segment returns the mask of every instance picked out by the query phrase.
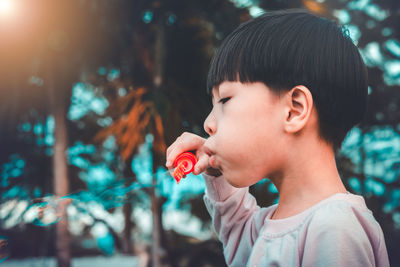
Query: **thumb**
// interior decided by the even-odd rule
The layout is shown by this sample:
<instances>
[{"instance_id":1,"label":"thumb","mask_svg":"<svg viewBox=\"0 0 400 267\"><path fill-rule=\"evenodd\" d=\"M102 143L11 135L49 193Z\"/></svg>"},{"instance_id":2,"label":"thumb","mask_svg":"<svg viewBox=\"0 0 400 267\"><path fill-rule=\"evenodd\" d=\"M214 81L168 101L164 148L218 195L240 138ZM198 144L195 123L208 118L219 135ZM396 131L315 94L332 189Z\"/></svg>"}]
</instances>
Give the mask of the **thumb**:
<instances>
[{"instance_id":1,"label":"thumb","mask_svg":"<svg viewBox=\"0 0 400 267\"><path fill-rule=\"evenodd\" d=\"M204 156L200 157L194 168L193 174L196 175L197 175L205 171L209 166L208 162L209 158L209 156L207 155L202 155Z\"/></svg>"}]
</instances>

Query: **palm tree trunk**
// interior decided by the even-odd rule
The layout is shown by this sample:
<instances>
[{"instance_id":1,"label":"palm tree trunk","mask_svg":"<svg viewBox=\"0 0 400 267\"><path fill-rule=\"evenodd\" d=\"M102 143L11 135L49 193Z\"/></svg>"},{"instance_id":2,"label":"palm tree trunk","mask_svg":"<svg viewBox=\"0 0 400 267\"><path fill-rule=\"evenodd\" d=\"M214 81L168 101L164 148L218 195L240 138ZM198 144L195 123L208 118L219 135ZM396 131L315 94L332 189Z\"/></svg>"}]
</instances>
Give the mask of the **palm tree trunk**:
<instances>
[{"instance_id":1,"label":"palm tree trunk","mask_svg":"<svg viewBox=\"0 0 400 267\"><path fill-rule=\"evenodd\" d=\"M152 241L151 252L151 256L152 266L155 267L159 267L161 266L161 262L160 255L162 250L161 249L161 230L162 226L161 221L161 211L159 210L159 206L158 204L159 200L156 194L155 182L156 178L154 176L153 182L153 186L151 194L152 217L153 221Z\"/></svg>"},{"instance_id":2,"label":"palm tree trunk","mask_svg":"<svg viewBox=\"0 0 400 267\"><path fill-rule=\"evenodd\" d=\"M51 75L49 78L49 88L51 112L53 114L55 122L55 128L54 132L55 138L53 158L53 168L54 182L53 186L56 197L61 197L67 195L69 192L69 185L67 164L66 155L65 155L67 148L67 132L66 125L65 110L61 92L57 92L58 87L55 82L55 75ZM67 202L61 202L58 212L60 212L61 220L56 225L56 249L57 267L71 267L70 242L70 235L68 229L68 219L66 215L66 206Z\"/></svg>"},{"instance_id":3,"label":"palm tree trunk","mask_svg":"<svg viewBox=\"0 0 400 267\"><path fill-rule=\"evenodd\" d=\"M163 251L162 244L163 231L162 222L162 207L160 204L160 200L157 191L156 185L157 183L155 174L160 162L158 158L157 152L153 151L153 186L151 192L151 198L152 212L153 222L152 241L151 254L152 266L157 267L161 266L161 256ZM158 91L163 83L164 65L165 34L163 25L162 20L156 24L155 32L156 36L154 50L154 63L153 86L155 91Z\"/></svg>"},{"instance_id":4,"label":"palm tree trunk","mask_svg":"<svg viewBox=\"0 0 400 267\"><path fill-rule=\"evenodd\" d=\"M124 218L125 224L122 237L122 252L126 254L131 255L133 254L132 230L133 224L131 218L133 211L133 206L131 202L124 204L123 209ZM136 174L135 173L131 171L128 167L125 167L124 174L128 176L129 175L133 175L135 178ZM129 159L128 162L129 162L133 159ZM130 186L127 183L126 186Z\"/></svg>"},{"instance_id":5,"label":"palm tree trunk","mask_svg":"<svg viewBox=\"0 0 400 267\"><path fill-rule=\"evenodd\" d=\"M123 232L122 241L122 252L125 254L131 255L133 252L133 248L131 240L132 235L131 234L133 223L132 225L131 217L133 209L132 208L132 204L130 203L126 203L123 207L123 211L125 224Z\"/></svg>"}]
</instances>

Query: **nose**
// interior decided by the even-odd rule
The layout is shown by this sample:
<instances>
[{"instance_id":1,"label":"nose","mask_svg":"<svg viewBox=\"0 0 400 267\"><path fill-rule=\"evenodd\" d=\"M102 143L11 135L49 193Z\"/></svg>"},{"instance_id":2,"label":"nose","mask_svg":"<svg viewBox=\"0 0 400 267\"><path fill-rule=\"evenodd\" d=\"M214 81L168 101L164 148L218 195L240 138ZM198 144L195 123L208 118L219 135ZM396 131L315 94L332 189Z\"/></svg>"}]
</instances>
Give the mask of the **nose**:
<instances>
[{"instance_id":1,"label":"nose","mask_svg":"<svg viewBox=\"0 0 400 267\"><path fill-rule=\"evenodd\" d=\"M216 131L216 123L215 118L213 114L213 112L211 112L207 117L205 121L204 122L204 126L203 124L204 129L208 135L212 136Z\"/></svg>"}]
</instances>

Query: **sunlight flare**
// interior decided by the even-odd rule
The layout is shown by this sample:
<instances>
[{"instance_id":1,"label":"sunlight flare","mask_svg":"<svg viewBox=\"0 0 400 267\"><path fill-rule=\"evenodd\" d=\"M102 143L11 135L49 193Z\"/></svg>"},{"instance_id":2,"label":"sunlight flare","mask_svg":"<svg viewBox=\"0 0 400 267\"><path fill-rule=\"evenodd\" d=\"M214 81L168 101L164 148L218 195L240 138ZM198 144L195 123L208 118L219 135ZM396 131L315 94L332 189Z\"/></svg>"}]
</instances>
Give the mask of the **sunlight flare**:
<instances>
[{"instance_id":1,"label":"sunlight flare","mask_svg":"<svg viewBox=\"0 0 400 267\"><path fill-rule=\"evenodd\" d=\"M0 0L0 15L3 16L11 16L15 11L15 0Z\"/></svg>"}]
</instances>

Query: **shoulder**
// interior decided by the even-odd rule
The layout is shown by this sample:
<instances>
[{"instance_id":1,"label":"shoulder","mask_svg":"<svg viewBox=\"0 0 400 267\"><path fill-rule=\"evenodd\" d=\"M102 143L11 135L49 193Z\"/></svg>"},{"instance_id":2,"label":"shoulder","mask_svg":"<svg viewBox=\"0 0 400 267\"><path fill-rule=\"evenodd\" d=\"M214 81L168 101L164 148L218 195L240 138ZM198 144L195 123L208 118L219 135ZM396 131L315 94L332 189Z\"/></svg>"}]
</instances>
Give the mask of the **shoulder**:
<instances>
[{"instance_id":1,"label":"shoulder","mask_svg":"<svg viewBox=\"0 0 400 267\"><path fill-rule=\"evenodd\" d=\"M349 241L352 240L357 243L364 241L369 243L371 239L379 242L380 236L378 235L380 227L378 223L374 218L371 211L365 205L360 205L344 200L335 200L322 205L311 214L308 221L308 229L310 234L317 238L339 240L345 240Z\"/></svg>"},{"instance_id":2,"label":"shoulder","mask_svg":"<svg viewBox=\"0 0 400 267\"><path fill-rule=\"evenodd\" d=\"M379 226L374 217L371 211L367 207L363 197L357 195L349 194L349 196L342 195L341 198L335 199L328 201L314 210L314 211L310 217L311 221L318 223L323 223L327 225L345 225L348 223L369 224Z\"/></svg>"},{"instance_id":3,"label":"shoulder","mask_svg":"<svg viewBox=\"0 0 400 267\"><path fill-rule=\"evenodd\" d=\"M350 203L344 200L335 200L320 206L311 214L310 218L310 222L314 224L331 225L340 225L348 223L354 221L355 217L354 216L354 211L356 208Z\"/></svg>"},{"instance_id":4,"label":"shoulder","mask_svg":"<svg viewBox=\"0 0 400 267\"><path fill-rule=\"evenodd\" d=\"M367 208L363 199L361 196L351 195L347 200L345 199L330 201L321 205L310 214L307 221L302 241L303 261L304 266L331 266L326 264L330 262L332 266L366 266L379 265L378 262L384 266L388 266L387 254L382 230L379 224L375 219L371 211Z\"/></svg>"},{"instance_id":5,"label":"shoulder","mask_svg":"<svg viewBox=\"0 0 400 267\"><path fill-rule=\"evenodd\" d=\"M328 228L331 230L337 229L341 229L345 230L349 227L357 227L361 226L359 219L361 217L368 216L370 211L367 208L359 207L345 200L335 200L324 204L320 206L311 213L309 219L309 227Z\"/></svg>"}]
</instances>

